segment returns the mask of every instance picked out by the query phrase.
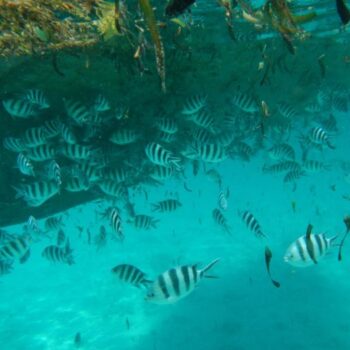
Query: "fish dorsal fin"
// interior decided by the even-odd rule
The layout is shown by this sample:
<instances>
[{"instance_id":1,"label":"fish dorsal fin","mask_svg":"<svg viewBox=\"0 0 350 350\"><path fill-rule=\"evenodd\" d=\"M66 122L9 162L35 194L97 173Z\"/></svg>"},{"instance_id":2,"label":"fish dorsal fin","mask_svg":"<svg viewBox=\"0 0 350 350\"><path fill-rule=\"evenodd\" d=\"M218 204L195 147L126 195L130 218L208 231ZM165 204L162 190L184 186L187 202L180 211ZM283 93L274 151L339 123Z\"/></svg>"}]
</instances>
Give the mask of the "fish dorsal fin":
<instances>
[{"instance_id":1,"label":"fish dorsal fin","mask_svg":"<svg viewBox=\"0 0 350 350\"><path fill-rule=\"evenodd\" d=\"M306 238L309 239L311 235L313 227L310 223L307 227L306 234Z\"/></svg>"}]
</instances>

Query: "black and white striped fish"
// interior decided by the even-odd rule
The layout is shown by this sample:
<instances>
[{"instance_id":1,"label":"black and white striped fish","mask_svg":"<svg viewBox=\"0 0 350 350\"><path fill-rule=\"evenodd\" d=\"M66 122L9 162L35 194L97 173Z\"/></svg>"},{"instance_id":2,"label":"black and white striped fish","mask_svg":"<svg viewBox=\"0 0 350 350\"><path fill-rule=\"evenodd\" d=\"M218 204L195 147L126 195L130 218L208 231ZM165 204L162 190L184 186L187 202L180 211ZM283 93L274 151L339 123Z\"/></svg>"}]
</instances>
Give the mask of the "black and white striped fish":
<instances>
[{"instance_id":1,"label":"black and white striped fish","mask_svg":"<svg viewBox=\"0 0 350 350\"><path fill-rule=\"evenodd\" d=\"M23 175L34 176L35 176L34 167L30 159L29 159L21 153L19 153L16 161L17 167Z\"/></svg>"},{"instance_id":2,"label":"black and white striped fish","mask_svg":"<svg viewBox=\"0 0 350 350\"><path fill-rule=\"evenodd\" d=\"M61 122L59 127L61 135L64 141L68 144L75 144L78 142L77 138L70 127L69 127L63 123L62 124Z\"/></svg>"},{"instance_id":3,"label":"black and white striped fish","mask_svg":"<svg viewBox=\"0 0 350 350\"><path fill-rule=\"evenodd\" d=\"M209 111L205 109L201 109L198 113L192 114L190 120L196 124L196 125L205 129L209 131L211 131L215 130L214 123L215 125L215 121L213 117Z\"/></svg>"},{"instance_id":4,"label":"black and white striped fish","mask_svg":"<svg viewBox=\"0 0 350 350\"><path fill-rule=\"evenodd\" d=\"M159 133L157 135L157 139L161 142L167 143L170 144L175 142L176 138L177 138L176 133L171 134L163 131L159 131Z\"/></svg>"},{"instance_id":5,"label":"black and white striped fish","mask_svg":"<svg viewBox=\"0 0 350 350\"><path fill-rule=\"evenodd\" d=\"M255 100L252 96L245 93L238 92L233 96L232 101L233 105L237 107L243 111L249 113L254 113L258 111L259 111L259 107Z\"/></svg>"},{"instance_id":6,"label":"black and white striped fish","mask_svg":"<svg viewBox=\"0 0 350 350\"><path fill-rule=\"evenodd\" d=\"M55 137L59 135L60 133L60 128L61 122L58 120L60 119L51 119L53 120L48 120L44 122L42 126L46 135L47 139L50 139Z\"/></svg>"},{"instance_id":7,"label":"black and white striped fish","mask_svg":"<svg viewBox=\"0 0 350 350\"><path fill-rule=\"evenodd\" d=\"M0 247L0 260L13 260L17 259L21 262L19 263L24 263L28 258L30 254L30 248L31 238L28 234L23 236L17 237L10 240Z\"/></svg>"},{"instance_id":8,"label":"black and white striped fish","mask_svg":"<svg viewBox=\"0 0 350 350\"><path fill-rule=\"evenodd\" d=\"M194 151L203 161L211 163L216 163L224 161L227 157L228 156L225 148L219 144L218 143L202 144L198 144L198 143L193 146L194 150Z\"/></svg>"},{"instance_id":9,"label":"black and white striped fish","mask_svg":"<svg viewBox=\"0 0 350 350\"><path fill-rule=\"evenodd\" d=\"M175 120L171 118L159 118L156 122L155 124L158 129L165 133L170 134L175 134L178 130L178 126Z\"/></svg>"},{"instance_id":10,"label":"black and white striped fish","mask_svg":"<svg viewBox=\"0 0 350 350\"><path fill-rule=\"evenodd\" d=\"M87 191L90 187L90 183L87 177L83 175L81 176L75 176L70 178L65 182L64 186L65 190L69 191L70 192L76 192Z\"/></svg>"},{"instance_id":11,"label":"black and white striped fish","mask_svg":"<svg viewBox=\"0 0 350 350\"><path fill-rule=\"evenodd\" d=\"M309 159L304 162L303 165L302 164L304 170L311 173L314 173L322 171L330 170L331 168L331 167L323 162L317 160L313 160Z\"/></svg>"},{"instance_id":12,"label":"black and white striped fish","mask_svg":"<svg viewBox=\"0 0 350 350\"><path fill-rule=\"evenodd\" d=\"M46 109L50 107L50 105L42 90L36 89L30 89L32 90L28 90L26 94L24 96L25 100L29 101L31 104L40 109Z\"/></svg>"},{"instance_id":13,"label":"black and white striped fish","mask_svg":"<svg viewBox=\"0 0 350 350\"><path fill-rule=\"evenodd\" d=\"M112 143L119 145L127 145L135 142L139 139L140 135L136 130L130 129L122 128L124 129L119 129L113 132L109 139Z\"/></svg>"},{"instance_id":14,"label":"black and white striped fish","mask_svg":"<svg viewBox=\"0 0 350 350\"><path fill-rule=\"evenodd\" d=\"M53 159L56 155L56 149L57 148L52 145L47 144L43 144L35 147L30 148L26 153L26 156L31 160L40 162Z\"/></svg>"},{"instance_id":15,"label":"black and white striped fish","mask_svg":"<svg viewBox=\"0 0 350 350\"><path fill-rule=\"evenodd\" d=\"M56 241L56 245L59 246L61 246L65 244L66 242L66 236L63 230L61 229L59 229L57 233Z\"/></svg>"},{"instance_id":16,"label":"black and white striped fish","mask_svg":"<svg viewBox=\"0 0 350 350\"><path fill-rule=\"evenodd\" d=\"M145 152L148 158L152 163L157 165L168 166L168 167L173 166L177 169L181 169L180 160L181 162L180 158L175 157L172 152L169 151L163 147L159 144L152 142L146 145Z\"/></svg>"},{"instance_id":17,"label":"black and white striped fish","mask_svg":"<svg viewBox=\"0 0 350 350\"><path fill-rule=\"evenodd\" d=\"M24 231L28 234L30 235L35 234L39 234L41 231L39 227L38 223L35 217L34 216L30 216L27 221L25 225L24 226Z\"/></svg>"},{"instance_id":18,"label":"black and white striped fish","mask_svg":"<svg viewBox=\"0 0 350 350\"><path fill-rule=\"evenodd\" d=\"M123 167L108 167L101 170L101 177L106 180L112 180L118 183L120 183L126 181L130 175L131 175L129 170L127 168Z\"/></svg>"},{"instance_id":19,"label":"black and white striped fish","mask_svg":"<svg viewBox=\"0 0 350 350\"><path fill-rule=\"evenodd\" d=\"M130 284L138 288L145 287L151 283L153 282L147 279L146 278L146 274L136 267L132 265L126 264L121 264L116 266L111 270L114 275L120 280L128 284Z\"/></svg>"},{"instance_id":20,"label":"black and white striped fish","mask_svg":"<svg viewBox=\"0 0 350 350\"><path fill-rule=\"evenodd\" d=\"M65 156L73 160L84 160L88 159L91 155L92 154L90 146L81 145L77 144L73 144L67 143L68 144L61 145L60 152Z\"/></svg>"},{"instance_id":21,"label":"black and white striped fish","mask_svg":"<svg viewBox=\"0 0 350 350\"><path fill-rule=\"evenodd\" d=\"M227 220L223 214L219 209L215 208L212 213L213 218L216 223L224 229L227 233L231 234L231 230L227 222Z\"/></svg>"},{"instance_id":22,"label":"black and white striped fish","mask_svg":"<svg viewBox=\"0 0 350 350\"><path fill-rule=\"evenodd\" d=\"M283 102L277 104L277 109L280 114L285 118L290 119L295 119L298 117L298 113L292 106L287 103Z\"/></svg>"},{"instance_id":23,"label":"black and white striped fish","mask_svg":"<svg viewBox=\"0 0 350 350\"><path fill-rule=\"evenodd\" d=\"M228 201L229 191L228 189L225 191L220 191L219 193L218 200L218 204L221 209L226 211L228 207Z\"/></svg>"},{"instance_id":24,"label":"black and white striped fish","mask_svg":"<svg viewBox=\"0 0 350 350\"><path fill-rule=\"evenodd\" d=\"M58 217L56 216L54 217L50 217L46 219L44 224L46 231L52 231L59 230L63 225L64 227L63 221L63 217L61 216Z\"/></svg>"},{"instance_id":25,"label":"black and white striped fish","mask_svg":"<svg viewBox=\"0 0 350 350\"><path fill-rule=\"evenodd\" d=\"M157 220L153 217L148 215L138 214L140 215L136 215L130 220L131 224L132 222L136 228L139 229L149 230L153 228L157 228L157 226L158 220Z\"/></svg>"},{"instance_id":26,"label":"black and white striped fish","mask_svg":"<svg viewBox=\"0 0 350 350\"><path fill-rule=\"evenodd\" d=\"M168 304L176 302L187 296L195 290L199 283L204 278L216 278L206 274L220 259L215 259L202 269L198 269L197 265L186 265L173 268L164 272L149 286L146 298L147 301L158 304Z\"/></svg>"},{"instance_id":27,"label":"black and white striped fish","mask_svg":"<svg viewBox=\"0 0 350 350\"><path fill-rule=\"evenodd\" d=\"M328 133L322 128L320 127L315 127L311 129L309 135L309 140L313 143L317 145L326 145L330 148L335 150L335 146L331 144Z\"/></svg>"},{"instance_id":28,"label":"black and white striped fish","mask_svg":"<svg viewBox=\"0 0 350 350\"><path fill-rule=\"evenodd\" d=\"M60 188L56 181L40 181L29 184L23 184L16 186L12 186L17 192L16 198L22 198L26 201L29 206L35 206L33 207L39 206L58 193L59 193Z\"/></svg>"},{"instance_id":29,"label":"black and white striped fish","mask_svg":"<svg viewBox=\"0 0 350 350\"><path fill-rule=\"evenodd\" d=\"M24 118L28 118L37 114L37 112L33 105L28 101L23 99L8 99L2 101L3 106L6 111L12 116L10 117Z\"/></svg>"},{"instance_id":30,"label":"black and white striped fish","mask_svg":"<svg viewBox=\"0 0 350 350\"><path fill-rule=\"evenodd\" d=\"M265 237L267 236L263 233L260 225L256 218L254 217L252 213L248 211L244 211L240 215L243 221L251 232L252 232L258 237Z\"/></svg>"},{"instance_id":31,"label":"black and white striped fish","mask_svg":"<svg viewBox=\"0 0 350 350\"><path fill-rule=\"evenodd\" d=\"M155 180L159 181L163 181L173 176L174 172L173 168L159 165L155 165L151 170L149 174L150 177Z\"/></svg>"},{"instance_id":32,"label":"black and white striped fish","mask_svg":"<svg viewBox=\"0 0 350 350\"><path fill-rule=\"evenodd\" d=\"M75 122L79 125L81 125L87 123L91 118L91 114L87 107L80 103L81 102L70 100L64 99L64 104L66 111L67 115Z\"/></svg>"},{"instance_id":33,"label":"black and white striped fish","mask_svg":"<svg viewBox=\"0 0 350 350\"><path fill-rule=\"evenodd\" d=\"M195 95L187 100L182 110L182 114L188 115L196 113L206 106L207 102L207 97L205 96L199 95Z\"/></svg>"},{"instance_id":34,"label":"black and white striped fish","mask_svg":"<svg viewBox=\"0 0 350 350\"><path fill-rule=\"evenodd\" d=\"M152 209L153 211L166 212L172 212L182 206L182 205L178 200L174 199L169 199L161 201L160 201L156 203L152 204Z\"/></svg>"},{"instance_id":35,"label":"black and white striped fish","mask_svg":"<svg viewBox=\"0 0 350 350\"><path fill-rule=\"evenodd\" d=\"M27 147L34 147L45 144L47 141L47 137L46 132L44 127L34 127L26 130L23 135L22 140L23 144Z\"/></svg>"},{"instance_id":36,"label":"black and white striped fish","mask_svg":"<svg viewBox=\"0 0 350 350\"><path fill-rule=\"evenodd\" d=\"M70 265L75 264L74 259L73 254L72 256L73 251L70 247L69 240L67 239L65 247L61 247L54 245L47 246L42 252L42 256L51 262L56 263L62 263Z\"/></svg>"},{"instance_id":37,"label":"black and white striped fish","mask_svg":"<svg viewBox=\"0 0 350 350\"><path fill-rule=\"evenodd\" d=\"M272 147L268 150L268 153L271 158L275 160L284 161L294 161L295 159L295 152L293 148L289 145L285 143L281 143L283 144L278 144Z\"/></svg>"},{"instance_id":38,"label":"black and white striped fish","mask_svg":"<svg viewBox=\"0 0 350 350\"><path fill-rule=\"evenodd\" d=\"M102 94L99 94L96 98L94 102L93 109L95 113L98 113L107 111L111 109L110 103L108 101Z\"/></svg>"},{"instance_id":39,"label":"black and white striped fish","mask_svg":"<svg viewBox=\"0 0 350 350\"><path fill-rule=\"evenodd\" d=\"M20 152L24 151L26 147L23 142L21 138L7 137L6 136L3 140L3 144L4 148L12 152L16 152L16 153Z\"/></svg>"},{"instance_id":40,"label":"black and white striped fish","mask_svg":"<svg viewBox=\"0 0 350 350\"><path fill-rule=\"evenodd\" d=\"M312 234L312 226L308 225L306 234L300 237L289 246L284 256L284 261L295 267L306 267L318 263L327 253L334 244L336 237L328 238L323 234Z\"/></svg>"},{"instance_id":41,"label":"black and white striped fish","mask_svg":"<svg viewBox=\"0 0 350 350\"><path fill-rule=\"evenodd\" d=\"M46 165L45 170L45 175L48 180L53 180L60 186L62 183L62 178L61 169L59 165L55 160L52 160Z\"/></svg>"},{"instance_id":42,"label":"black and white striped fish","mask_svg":"<svg viewBox=\"0 0 350 350\"><path fill-rule=\"evenodd\" d=\"M108 213L110 221L111 226L118 239L122 240L124 239L124 235L122 227L122 222L119 212L120 211L116 208L110 208L108 211Z\"/></svg>"},{"instance_id":43,"label":"black and white striped fish","mask_svg":"<svg viewBox=\"0 0 350 350\"><path fill-rule=\"evenodd\" d=\"M97 183L99 187L106 195L111 196L117 198L121 198L119 199L125 198L126 194L126 190L125 186L121 183L114 180L103 180Z\"/></svg>"}]
</instances>

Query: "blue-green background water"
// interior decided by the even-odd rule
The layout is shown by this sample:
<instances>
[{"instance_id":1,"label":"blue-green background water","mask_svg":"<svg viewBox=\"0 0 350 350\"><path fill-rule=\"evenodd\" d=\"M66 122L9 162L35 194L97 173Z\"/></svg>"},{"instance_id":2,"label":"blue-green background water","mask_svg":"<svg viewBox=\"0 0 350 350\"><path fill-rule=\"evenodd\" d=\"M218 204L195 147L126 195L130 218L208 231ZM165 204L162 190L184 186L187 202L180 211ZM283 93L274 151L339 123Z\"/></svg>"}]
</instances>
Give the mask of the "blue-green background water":
<instances>
[{"instance_id":1,"label":"blue-green background water","mask_svg":"<svg viewBox=\"0 0 350 350\"><path fill-rule=\"evenodd\" d=\"M298 182L295 193L278 175L264 174L261 169L269 157L263 150L250 163L239 160L227 160L215 167L222 175L224 185L230 188L229 207L225 214L232 229L232 236L228 235L213 221L212 210L217 206L218 186L201 172L193 178L190 167L186 168L187 184L193 192L184 191L182 180L173 180L158 188L147 187L148 200L140 193L135 193L136 213L150 214L150 204L165 197L166 192L176 192L183 206L172 214L154 214L160 221L156 230L139 231L124 221L125 242L109 241L106 247L99 250L93 245L89 245L85 232L80 238L77 226L88 227L94 236L103 222L100 214L109 204L102 200L76 207L64 213L65 233L69 235L76 262L73 266L52 264L42 258L41 253L48 241L33 244L30 258L26 264L16 264L14 271L0 279L0 349L55 349L74 349L74 335L81 332L83 349L202 349L228 350L235 349L350 349L350 278L350 247L345 245L343 262L337 262L337 247L317 265L302 269L294 268L284 263L283 256L289 244L305 232L307 224L313 223L315 233L325 232L327 236L342 235L345 230L343 219L349 212L349 202L341 197L350 193L350 186L347 175L339 164L349 161L348 114L337 114L339 133L333 138L337 150L326 149L316 154L319 159L331 164L331 170L302 177ZM207 263L217 257L222 258L212 271L220 278L213 280L203 280L192 295L172 305L154 305L144 301L145 291L121 283L112 276L110 269L119 263L129 263L139 267L151 278L178 264ZM248 230L238 215L238 210L250 210L258 219L268 238L260 241ZM280 290L272 286L265 269L264 248L267 243L274 254L271 267L273 277L282 283ZM294 133L293 145L298 150L297 136L304 128L300 126ZM22 233L22 225L6 228L13 233ZM296 204L296 213L291 209L293 200Z\"/></svg>"}]
</instances>

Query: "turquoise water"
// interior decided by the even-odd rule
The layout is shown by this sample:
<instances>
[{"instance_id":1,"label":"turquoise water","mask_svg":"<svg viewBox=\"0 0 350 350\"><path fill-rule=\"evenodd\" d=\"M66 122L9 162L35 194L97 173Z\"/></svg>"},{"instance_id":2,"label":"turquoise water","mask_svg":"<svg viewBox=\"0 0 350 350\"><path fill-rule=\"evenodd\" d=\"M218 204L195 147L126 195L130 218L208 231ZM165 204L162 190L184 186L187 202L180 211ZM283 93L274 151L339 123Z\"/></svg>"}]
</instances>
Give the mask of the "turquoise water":
<instances>
[{"instance_id":1,"label":"turquoise water","mask_svg":"<svg viewBox=\"0 0 350 350\"><path fill-rule=\"evenodd\" d=\"M225 213L233 235L228 235L213 221L212 211L217 205L219 186L206 176L202 169L197 177L193 177L191 167L185 167L186 183L192 192L184 191L183 180L170 180L160 187L145 186L149 199L142 193L135 192L131 197L135 204L136 213L153 215L160 220L157 229L147 231L137 230L124 220L123 224L125 237L123 243L109 239L107 246L98 250L94 244L88 244L86 229L80 237L77 226L89 228L94 238L103 223L109 231L108 221L100 215L111 203L104 200L95 201L69 210L63 214L64 230L70 239L76 263L71 266L51 263L41 257L42 249L55 241L55 237L32 244L30 260L22 265L16 263L13 273L0 277L0 349L55 349L74 349L74 335L80 331L83 349L202 349L228 350L265 349L350 349L350 320L349 246L345 245L343 262L338 263L336 246L319 264L303 269L294 268L283 261L283 256L290 243L305 233L308 224L313 223L315 233L325 232L327 236L344 235L343 217L349 213L349 202L342 197L350 193L350 184L342 162L349 162L348 153L350 142L348 137L349 123L347 114L337 114L339 132L334 136L335 150L327 149L313 154L331 165L331 170L308 175L298 180L296 190L283 183L283 176L262 173L262 165L270 159L264 149L250 162L230 159L214 166L222 175L224 187L229 187L228 209ZM218 256L222 259L211 271L220 278L203 280L192 294L172 305L155 305L144 301L145 291L119 282L111 273L111 268L120 263L128 263L139 267L152 279L167 269L178 265L199 263L202 267ZM257 217L268 239L257 239L247 228L237 213L248 209ZM182 207L172 213L152 213L150 204L168 197L170 192L181 201ZM264 254L265 244L271 248L273 255L271 266L272 276L282 284L278 290L271 283L265 269ZM304 128L300 125L293 132L292 144L300 155L297 138ZM23 225L5 228L12 233L21 233ZM296 202L296 211L292 210L292 201Z\"/></svg>"}]
</instances>

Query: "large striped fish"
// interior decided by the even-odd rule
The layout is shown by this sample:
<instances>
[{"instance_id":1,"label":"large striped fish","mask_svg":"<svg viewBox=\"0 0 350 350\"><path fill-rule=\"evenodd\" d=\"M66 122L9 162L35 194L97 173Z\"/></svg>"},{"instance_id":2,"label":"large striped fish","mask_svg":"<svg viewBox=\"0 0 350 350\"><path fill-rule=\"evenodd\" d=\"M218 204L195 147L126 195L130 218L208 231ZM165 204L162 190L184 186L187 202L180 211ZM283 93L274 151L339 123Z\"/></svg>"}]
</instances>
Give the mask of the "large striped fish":
<instances>
[{"instance_id":1,"label":"large striped fish","mask_svg":"<svg viewBox=\"0 0 350 350\"><path fill-rule=\"evenodd\" d=\"M308 225L306 234L300 237L289 246L284 256L284 261L295 267L306 267L315 264L317 264L319 260L323 258L332 246L334 241L336 237L327 238L324 234L312 234L312 226Z\"/></svg>"},{"instance_id":2,"label":"large striped fish","mask_svg":"<svg viewBox=\"0 0 350 350\"><path fill-rule=\"evenodd\" d=\"M214 260L202 269L198 269L197 265L188 265L176 267L166 271L159 276L150 286L145 300L159 304L167 304L174 303L185 297L194 291L200 281L204 278L215 278L212 276L206 275L206 272L214 266L220 259L219 258Z\"/></svg>"}]
</instances>

